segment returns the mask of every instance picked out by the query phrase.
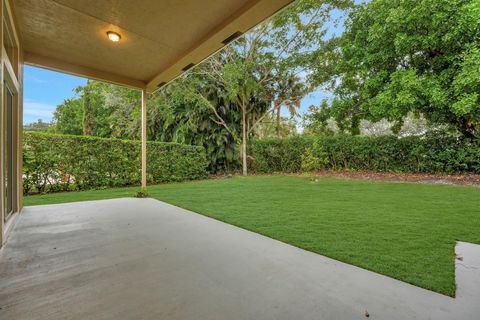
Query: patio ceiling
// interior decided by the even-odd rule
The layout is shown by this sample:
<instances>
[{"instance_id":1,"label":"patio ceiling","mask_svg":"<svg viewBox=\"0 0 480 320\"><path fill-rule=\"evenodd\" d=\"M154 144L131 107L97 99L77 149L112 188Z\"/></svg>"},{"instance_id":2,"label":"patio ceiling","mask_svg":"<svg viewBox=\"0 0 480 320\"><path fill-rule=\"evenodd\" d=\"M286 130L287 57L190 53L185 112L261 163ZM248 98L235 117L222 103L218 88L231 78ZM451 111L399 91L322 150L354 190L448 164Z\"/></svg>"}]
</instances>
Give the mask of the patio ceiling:
<instances>
[{"instance_id":1,"label":"patio ceiling","mask_svg":"<svg viewBox=\"0 0 480 320\"><path fill-rule=\"evenodd\" d=\"M294 0L220 0L210 1L188 0L113 0L106 1L90 0L14 0L14 9L23 45L25 63L55 70L142 89L152 92L160 85L167 83L180 75L188 65L197 64L224 46L227 39L236 34L246 32ZM121 41L116 43L108 40L106 31L114 31L121 35Z\"/></svg>"}]
</instances>

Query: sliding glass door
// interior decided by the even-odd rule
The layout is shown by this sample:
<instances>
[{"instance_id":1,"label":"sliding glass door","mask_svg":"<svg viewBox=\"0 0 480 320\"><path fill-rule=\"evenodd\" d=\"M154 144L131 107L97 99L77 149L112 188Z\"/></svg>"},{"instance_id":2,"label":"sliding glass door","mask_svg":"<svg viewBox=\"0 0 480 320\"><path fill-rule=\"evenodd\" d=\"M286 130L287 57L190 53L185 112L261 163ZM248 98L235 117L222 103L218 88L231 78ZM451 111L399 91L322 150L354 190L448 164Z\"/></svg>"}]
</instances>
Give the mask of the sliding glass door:
<instances>
[{"instance_id":1,"label":"sliding glass door","mask_svg":"<svg viewBox=\"0 0 480 320\"><path fill-rule=\"evenodd\" d=\"M13 212L14 208L14 157L15 153L14 146L14 127L15 97L14 92L5 81L4 86L4 104L3 117L4 121L3 125L4 149L3 153L4 167L4 199L5 211L4 220L6 222Z\"/></svg>"}]
</instances>

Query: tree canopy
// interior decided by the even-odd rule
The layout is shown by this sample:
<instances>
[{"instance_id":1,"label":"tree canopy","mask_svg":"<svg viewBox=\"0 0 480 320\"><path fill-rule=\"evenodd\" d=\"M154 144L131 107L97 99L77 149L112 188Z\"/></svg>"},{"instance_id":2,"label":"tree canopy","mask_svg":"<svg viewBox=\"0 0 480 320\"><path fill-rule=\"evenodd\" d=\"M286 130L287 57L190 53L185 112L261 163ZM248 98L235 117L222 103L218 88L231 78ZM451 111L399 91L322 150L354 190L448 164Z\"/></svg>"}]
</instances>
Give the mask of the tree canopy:
<instances>
[{"instance_id":1,"label":"tree canopy","mask_svg":"<svg viewBox=\"0 0 480 320\"><path fill-rule=\"evenodd\" d=\"M383 118L396 123L395 129L400 128L404 118L410 113L421 114L430 124L447 124L465 136L474 136L479 134L480 113L480 2L475 0L373 0L367 3L355 6L345 23L345 31L340 38L332 40L327 51L331 59L328 63L335 66L329 75L325 76L325 68L319 68L315 75L318 83L325 83L327 78L335 97L329 111L337 120L341 128L348 128L352 134L358 134L359 119L378 121Z\"/></svg>"}]
</instances>

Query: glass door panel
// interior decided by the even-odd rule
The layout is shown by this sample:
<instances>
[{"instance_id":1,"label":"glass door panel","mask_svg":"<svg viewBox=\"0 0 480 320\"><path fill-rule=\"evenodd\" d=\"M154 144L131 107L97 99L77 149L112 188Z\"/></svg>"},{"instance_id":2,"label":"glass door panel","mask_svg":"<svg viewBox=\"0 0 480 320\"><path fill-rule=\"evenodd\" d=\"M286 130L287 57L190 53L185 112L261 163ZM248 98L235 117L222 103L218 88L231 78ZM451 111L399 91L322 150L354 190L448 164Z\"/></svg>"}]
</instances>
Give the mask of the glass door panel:
<instances>
[{"instance_id":1,"label":"glass door panel","mask_svg":"<svg viewBox=\"0 0 480 320\"><path fill-rule=\"evenodd\" d=\"M6 222L13 212L14 186L13 187L14 167L14 93L5 82L4 87L4 112L3 117L4 121L3 126L4 130L3 134L4 138L4 183L5 197L4 201L5 207L5 214L4 219Z\"/></svg>"}]
</instances>

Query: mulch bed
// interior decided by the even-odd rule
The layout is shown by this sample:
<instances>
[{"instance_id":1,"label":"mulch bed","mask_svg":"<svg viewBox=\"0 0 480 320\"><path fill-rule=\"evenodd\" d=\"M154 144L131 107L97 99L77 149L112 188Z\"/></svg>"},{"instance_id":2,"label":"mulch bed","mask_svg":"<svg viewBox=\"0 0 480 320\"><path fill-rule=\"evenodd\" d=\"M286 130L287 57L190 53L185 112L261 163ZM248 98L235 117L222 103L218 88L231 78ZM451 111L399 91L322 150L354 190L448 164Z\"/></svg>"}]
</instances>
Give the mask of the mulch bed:
<instances>
[{"instance_id":1,"label":"mulch bed","mask_svg":"<svg viewBox=\"0 0 480 320\"><path fill-rule=\"evenodd\" d=\"M480 186L480 174L457 174L453 175L447 174L434 174L412 173L389 173L360 171L322 171L314 173L314 176L321 178L322 177L329 177L347 179L372 180L381 181L406 182L432 184L457 185L463 185ZM311 176L308 174L280 174L248 174L251 175L271 175L294 176ZM214 176L215 179L227 179L233 176L237 176L238 174L225 174L221 175Z\"/></svg>"},{"instance_id":2,"label":"mulch bed","mask_svg":"<svg viewBox=\"0 0 480 320\"><path fill-rule=\"evenodd\" d=\"M320 177L334 177L350 179L375 180L384 181L413 182L417 183L438 184L472 185L480 186L480 175L476 174L460 174L456 175L442 174L433 174L411 173L390 173L368 172L347 171L337 172L326 171L324 172L318 172L316 175Z\"/></svg>"}]
</instances>

